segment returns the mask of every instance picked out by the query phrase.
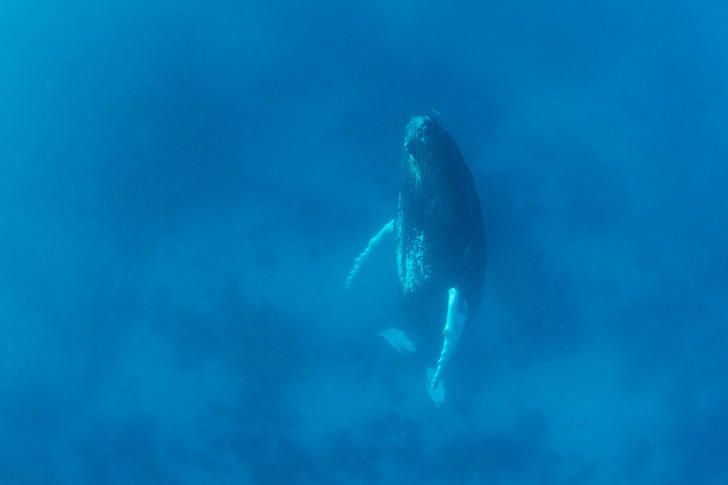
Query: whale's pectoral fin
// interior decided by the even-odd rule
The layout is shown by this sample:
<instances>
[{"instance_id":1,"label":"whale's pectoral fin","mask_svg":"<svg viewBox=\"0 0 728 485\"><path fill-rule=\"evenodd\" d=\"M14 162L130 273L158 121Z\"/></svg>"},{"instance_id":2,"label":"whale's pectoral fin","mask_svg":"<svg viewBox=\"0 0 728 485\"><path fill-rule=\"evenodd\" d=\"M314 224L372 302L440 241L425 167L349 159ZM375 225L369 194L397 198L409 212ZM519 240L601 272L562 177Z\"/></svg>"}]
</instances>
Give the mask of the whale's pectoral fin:
<instances>
[{"instance_id":1,"label":"whale's pectoral fin","mask_svg":"<svg viewBox=\"0 0 728 485\"><path fill-rule=\"evenodd\" d=\"M361 269L373 256L386 250L391 250L392 245L387 246L387 241L392 242L394 220L391 220L370 240L366 249L358 257L355 262L354 267L348 275L345 285L347 289L351 289L357 278Z\"/></svg>"},{"instance_id":2,"label":"whale's pectoral fin","mask_svg":"<svg viewBox=\"0 0 728 485\"><path fill-rule=\"evenodd\" d=\"M444 402L445 394L444 383L440 380L436 386L431 385L435 372L435 371L432 367L428 367L426 375L426 387L429 395L437 408Z\"/></svg>"},{"instance_id":3,"label":"whale's pectoral fin","mask_svg":"<svg viewBox=\"0 0 728 485\"><path fill-rule=\"evenodd\" d=\"M467 307L463 298L460 292L457 288L450 288L448 296L448 306L446 322L443 332L444 340L443 345L436 369L432 378L430 385L431 390L437 389L442 377L442 373L446 367L456 347L464 328L467 315Z\"/></svg>"}]
</instances>

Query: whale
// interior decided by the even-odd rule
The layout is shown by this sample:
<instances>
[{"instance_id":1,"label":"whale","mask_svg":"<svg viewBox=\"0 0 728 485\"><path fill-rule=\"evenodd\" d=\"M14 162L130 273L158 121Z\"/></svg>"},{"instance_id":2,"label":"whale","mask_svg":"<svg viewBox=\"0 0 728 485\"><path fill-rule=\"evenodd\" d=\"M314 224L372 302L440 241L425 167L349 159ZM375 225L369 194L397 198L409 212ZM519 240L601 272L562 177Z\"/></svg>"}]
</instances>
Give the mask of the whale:
<instances>
[{"instance_id":1,"label":"whale","mask_svg":"<svg viewBox=\"0 0 728 485\"><path fill-rule=\"evenodd\" d=\"M402 153L400 186L395 214L369 242L367 247L358 258L346 281L348 289L353 286L369 260L383 253L393 254L402 301L407 318L417 330L425 345L418 344L416 348L430 349L434 367L428 368L426 383L431 398L439 405L444 398L443 377L465 328L474 318L479 308L484 288L486 257L485 233L480 202L472 175L455 141L432 116L417 116L412 118L406 128ZM416 349L409 336L399 330L391 329L380 333L396 349ZM439 344L434 344L439 328L442 335Z\"/></svg>"}]
</instances>

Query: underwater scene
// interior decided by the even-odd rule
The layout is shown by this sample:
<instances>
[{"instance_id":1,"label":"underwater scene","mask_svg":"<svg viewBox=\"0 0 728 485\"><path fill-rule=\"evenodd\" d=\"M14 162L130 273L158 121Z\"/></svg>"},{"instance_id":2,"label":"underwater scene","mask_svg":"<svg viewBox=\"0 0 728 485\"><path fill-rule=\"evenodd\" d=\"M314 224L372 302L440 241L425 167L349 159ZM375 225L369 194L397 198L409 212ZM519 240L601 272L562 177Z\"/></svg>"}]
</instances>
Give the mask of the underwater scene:
<instances>
[{"instance_id":1,"label":"underwater scene","mask_svg":"<svg viewBox=\"0 0 728 485\"><path fill-rule=\"evenodd\" d=\"M0 484L726 484L728 477L728 4L715 1L512 2L420 0L231 0L5 1L0 7Z\"/></svg>"}]
</instances>

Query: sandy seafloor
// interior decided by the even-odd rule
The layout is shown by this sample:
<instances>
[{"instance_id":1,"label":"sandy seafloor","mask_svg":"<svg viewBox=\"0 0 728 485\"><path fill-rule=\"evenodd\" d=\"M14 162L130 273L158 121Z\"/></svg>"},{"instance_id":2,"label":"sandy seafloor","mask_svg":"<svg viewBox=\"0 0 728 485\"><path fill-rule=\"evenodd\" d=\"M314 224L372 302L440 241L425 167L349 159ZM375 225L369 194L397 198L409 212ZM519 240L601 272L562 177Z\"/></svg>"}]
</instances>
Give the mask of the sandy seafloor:
<instances>
[{"instance_id":1,"label":"sandy seafloor","mask_svg":"<svg viewBox=\"0 0 728 485\"><path fill-rule=\"evenodd\" d=\"M634 1L462 2L395 0L28 2L9 0L0 5L0 482L10 484L376 484L728 484L728 243L728 33L728 9L723 2ZM402 139L409 117L433 112L457 141L475 177L487 230L488 264L483 305L465 334L447 372L445 403L437 410L425 393L423 370L377 337L377 331L404 324L390 266L375 266L355 292L344 291L345 276L369 238L392 216L396 207Z\"/></svg>"}]
</instances>

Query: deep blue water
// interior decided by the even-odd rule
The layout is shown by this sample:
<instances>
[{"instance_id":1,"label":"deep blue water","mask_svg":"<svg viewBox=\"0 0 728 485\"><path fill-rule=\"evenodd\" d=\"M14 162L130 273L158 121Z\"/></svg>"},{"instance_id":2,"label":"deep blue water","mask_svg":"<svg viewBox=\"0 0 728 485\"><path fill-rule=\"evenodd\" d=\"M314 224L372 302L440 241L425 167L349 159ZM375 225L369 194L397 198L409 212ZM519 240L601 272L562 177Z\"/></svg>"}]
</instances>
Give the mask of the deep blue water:
<instances>
[{"instance_id":1,"label":"deep blue water","mask_svg":"<svg viewBox=\"0 0 728 485\"><path fill-rule=\"evenodd\" d=\"M0 5L0 483L192 483L293 484L336 483L641 484L728 484L728 194L728 8L721 2L634 1L592 2L299 1L11 2ZM447 401L437 410L424 391L422 370L375 335L403 323L391 267L375 267L356 292L347 293L342 283L366 241L395 213L403 132L410 116L434 112L460 145L480 193L488 241L487 291L475 322L467 328L447 373Z\"/></svg>"}]
</instances>

